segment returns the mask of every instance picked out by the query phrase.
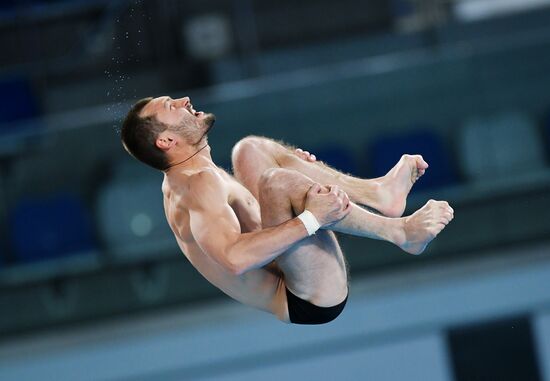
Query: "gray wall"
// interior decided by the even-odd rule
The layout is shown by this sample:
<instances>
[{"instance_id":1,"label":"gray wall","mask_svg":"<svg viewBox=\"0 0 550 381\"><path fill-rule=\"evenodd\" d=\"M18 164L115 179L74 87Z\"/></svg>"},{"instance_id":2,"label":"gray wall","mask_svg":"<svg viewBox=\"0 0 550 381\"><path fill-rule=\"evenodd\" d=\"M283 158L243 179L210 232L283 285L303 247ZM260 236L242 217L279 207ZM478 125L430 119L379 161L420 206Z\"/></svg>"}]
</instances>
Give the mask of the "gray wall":
<instances>
[{"instance_id":1,"label":"gray wall","mask_svg":"<svg viewBox=\"0 0 550 381\"><path fill-rule=\"evenodd\" d=\"M534 327L535 351L544 381L550 380L550 345L550 293L547 286L550 278L550 245L538 245L496 252L489 258L411 270L395 271L354 280L348 305L342 315L331 324L315 327L286 325L261 312L227 302L134 319L130 318L86 328L67 329L13 342L4 342L0 347L0 379L5 380L159 380L214 379L218 380L293 379L399 380L450 381L454 379L446 335L448 329L478 322L490 322L503 317L523 315L530 317Z\"/></svg>"}]
</instances>

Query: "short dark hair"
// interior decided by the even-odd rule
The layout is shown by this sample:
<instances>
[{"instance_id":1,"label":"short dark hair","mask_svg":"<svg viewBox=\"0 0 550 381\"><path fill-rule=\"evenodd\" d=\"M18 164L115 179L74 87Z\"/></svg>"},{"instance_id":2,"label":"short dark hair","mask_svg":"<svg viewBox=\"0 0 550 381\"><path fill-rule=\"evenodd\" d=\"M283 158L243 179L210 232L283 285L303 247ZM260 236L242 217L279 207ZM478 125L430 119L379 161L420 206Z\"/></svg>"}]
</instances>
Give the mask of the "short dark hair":
<instances>
[{"instance_id":1,"label":"short dark hair","mask_svg":"<svg viewBox=\"0 0 550 381\"><path fill-rule=\"evenodd\" d=\"M167 129L167 125L158 121L154 115L141 118L140 114L143 109L153 98L149 97L137 101L131 108L122 124L121 134L121 138L123 145L127 152L140 161L150 166L159 170L165 170L169 165L165 152L156 146L156 140L159 134Z\"/></svg>"}]
</instances>

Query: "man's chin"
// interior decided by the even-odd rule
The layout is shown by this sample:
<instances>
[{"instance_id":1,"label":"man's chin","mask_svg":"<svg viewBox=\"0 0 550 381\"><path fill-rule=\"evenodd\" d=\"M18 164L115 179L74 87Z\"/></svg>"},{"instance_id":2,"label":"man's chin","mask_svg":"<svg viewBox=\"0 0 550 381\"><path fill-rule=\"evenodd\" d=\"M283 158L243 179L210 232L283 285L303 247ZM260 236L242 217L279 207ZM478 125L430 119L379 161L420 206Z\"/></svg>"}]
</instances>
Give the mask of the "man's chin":
<instances>
[{"instance_id":1,"label":"man's chin","mask_svg":"<svg viewBox=\"0 0 550 381\"><path fill-rule=\"evenodd\" d=\"M214 125L215 123L216 118L214 114L206 114L203 120L206 127L204 132L200 139L199 139L195 145L199 145L207 138L208 134Z\"/></svg>"},{"instance_id":2,"label":"man's chin","mask_svg":"<svg viewBox=\"0 0 550 381\"><path fill-rule=\"evenodd\" d=\"M209 113L204 116L204 121L208 127L209 130L214 124L216 120L215 114Z\"/></svg>"}]
</instances>

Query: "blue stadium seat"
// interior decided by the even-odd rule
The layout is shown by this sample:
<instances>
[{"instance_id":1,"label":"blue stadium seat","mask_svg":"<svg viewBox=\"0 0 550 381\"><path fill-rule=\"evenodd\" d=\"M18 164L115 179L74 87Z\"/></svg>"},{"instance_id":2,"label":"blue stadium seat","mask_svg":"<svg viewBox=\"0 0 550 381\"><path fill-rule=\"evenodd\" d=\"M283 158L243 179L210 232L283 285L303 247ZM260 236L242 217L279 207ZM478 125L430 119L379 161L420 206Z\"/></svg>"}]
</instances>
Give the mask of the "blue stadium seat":
<instances>
[{"instance_id":1,"label":"blue stadium seat","mask_svg":"<svg viewBox=\"0 0 550 381\"><path fill-rule=\"evenodd\" d=\"M91 221L83 204L75 195L68 193L59 193L47 198L41 199L31 199L21 200L9 214L11 240L16 262L30 262L61 257L91 251L96 247L93 237Z\"/></svg>"},{"instance_id":2,"label":"blue stadium seat","mask_svg":"<svg viewBox=\"0 0 550 381\"><path fill-rule=\"evenodd\" d=\"M536 124L526 115L515 112L507 112L489 117L472 119L466 122L460 131L459 148L459 160L462 172L470 179L476 181L482 181L493 179L505 178L513 173L520 173L540 170L545 167L544 149L540 134Z\"/></svg>"},{"instance_id":3,"label":"blue stadium seat","mask_svg":"<svg viewBox=\"0 0 550 381\"><path fill-rule=\"evenodd\" d=\"M322 161L334 168L345 173L357 174L357 169L356 162L349 148L341 146L335 145L327 145L312 149L311 153L315 154L318 160Z\"/></svg>"},{"instance_id":4,"label":"blue stadium seat","mask_svg":"<svg viewBox=\"0 0 550 381\"><path fill-rule=\"evenodd\" d=\"M4 125L18 120L31 118L39 115L39 107L31 86L31 85L26 78L16 76L0 79L0 125Z\"/></svg>"},{"instance_id":5,"label":"blue stadium seat","mask_svg":"<svg viewBox=\"0 0 550 381\"><path fill-rule=\"evenodd\" d=\"M97 228L103 243L112 257L117 260L128 261L137 260L143 257L156 256L161 252L176 247L172 232L166 221L163 205L163 197L161 189L162 177L157 173L155 177L145 176L129 178L125 174L120 174L102 188L98 195L96 208L97 214Z\"/></svg>"},{"instance_id":6,"label":"blue stadium seat","mask_svg":"<svg viewBox=\"0 0 550 381\"><path fill-rule=\"evenodd\" d=\"M457 174L451 158L442 140L435 132L425 129L420 129L415 131L393 136L385 136L377 138L370 146L369 155L371 159L372 177L379 177L385 175L397 162L403 154L421 154L430 166L427 174L415 184L413 190L418 190L448 186L458 182Z\"/></svg>"}]
</instances>

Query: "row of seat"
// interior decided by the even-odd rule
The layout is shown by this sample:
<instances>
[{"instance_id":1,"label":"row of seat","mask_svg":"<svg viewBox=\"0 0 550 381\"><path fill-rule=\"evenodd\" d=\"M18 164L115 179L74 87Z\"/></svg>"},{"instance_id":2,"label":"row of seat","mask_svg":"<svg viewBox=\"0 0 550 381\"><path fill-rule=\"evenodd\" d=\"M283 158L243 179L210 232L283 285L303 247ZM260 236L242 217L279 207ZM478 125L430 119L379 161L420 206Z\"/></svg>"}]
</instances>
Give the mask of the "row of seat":
<instances>
[{"instance_id":1,"label":"row of seat","mask_svg":"<svg viewBox=\"0 0 550 381\"><path fill-rule=\"evenodd\" d=\"M478 182L506 177L513 173L542 170L547 164L547 151L550 152L550 114L541 129L532 118L519 112L507 112L497 115L473 118L467 121L453 139L453 144L446 144L445 140L432 129L425 127L419 127L408 132L394 135L382 136L372 141L368 148L368 161L371 170L364 174L357 170L355 157L344 147L323 147L315 152L320 159L335 167L350 173L374 178L385 175L399 159L403 153L420 154L430 163L429 175L415 185L415 190L421 190L458 184L463 180L470 182Z\"/></svg>"},{"instance_id":2,"label":"row of seat","mask_svg":"<svg viewBox=\"0 0 550 381\"><path fill-rule=\"evenodd\" d=\"M174 248L175 244L171 231L165 219L160 188L162 177L159 173L146 171L140 164L129 161L115 167L113 177L99 191L92 211L74 194L66 192L39 199L23 199L8 213L9 239L15 262L26 263L84 253L107 253L118 259L135 258L144 255L154 255L167 248ZM420 153L430 164L430 175L424 177L414 188L418 190L449 186L460 182L459 172L469 181L482 181L486 179L504 178L520 171L540 170L545 167L545 149L539 128L529 117L520 113L507 113L491 117L472 119L461 128L455 142L459 160L454 160L453 151L437 133L427 128L417 128L405 134L382 136L371 142L369 149L371 168L370 177L382 176L392 167L403 153ZM330 145L313 150L320 159L343 171L358 174L355 158L347 148ZM550 117L544 131L547 147L550 147Z\"/></svg>"},{"instance_id":3,"label":"row of seat","mask_svg":"<svg viewBox=\"0 0 550 381\"><path fill-rule=\"evenodd\" d=\"M28 79L23 76L17 75L10 75L10 77L0 78L0 134L12 132L13 126L12 122L20 120L35 118L40 115L39 103L31 83Z\"/></svg>"}]
</instances>

